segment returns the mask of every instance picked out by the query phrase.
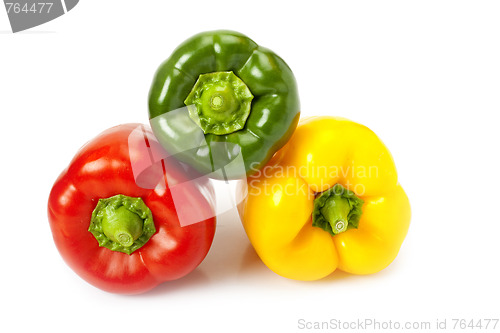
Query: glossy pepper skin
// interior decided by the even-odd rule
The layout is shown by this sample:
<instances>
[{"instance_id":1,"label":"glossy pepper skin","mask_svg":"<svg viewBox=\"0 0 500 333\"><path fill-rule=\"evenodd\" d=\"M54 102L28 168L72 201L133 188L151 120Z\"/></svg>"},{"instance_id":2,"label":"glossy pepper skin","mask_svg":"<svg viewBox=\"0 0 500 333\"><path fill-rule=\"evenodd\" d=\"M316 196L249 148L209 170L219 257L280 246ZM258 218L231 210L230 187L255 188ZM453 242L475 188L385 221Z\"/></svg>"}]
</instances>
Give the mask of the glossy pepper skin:
<instances>
[{"instance_id":1,"label":"glossy pepper skin","mask_svg":"<svg viewBox=\"0 0 500 333\"><path fill-rule=\"evenodd\" d=\"M288 141L297 125L299 117L299 100L295 78L290 68L280 57L270 50L260 46L246 36L237 32L220 30L200 33L190 38L177 47L171 56L161 64L156 73L149 93L149 115L154 133L166 150L205 174L212 172L232 161L239 153L241 149L245 170L241 170L227 166L225 176L235 179L254 172L266 164L276 151ZM253 96L248 117L242 129L230 128L231 133L224 134L204 133L196 122L189 118L187 110L182 110L178 117L172 115L191 102L192 98L187 98L197 83L203 79L202 75L212 73L227 73L232 72L250 91ZM210 152L213 143L224 143L228 146L218 153ZM200 95L207 94L207 90L200 89ZM213 161L220 158L227 158L227 161Z\"/></svg>"},{"instance_id":2,"label":"glossy pepper skin","mask_svg":"<svg viewBox=\"0 0 500 333\"><path fill-rule=\"evenodd\" d=\"M167 160L163 160L159 168L154 167L142 174L141 184L148 184L145 188L138 186L132 170L132 163L140 163L149 160L148 151L140 150L145 139L153 155L161 155L164 151L155 140L151 132L143 127L144 135L134 136L130 133L143 125L137 124L126 124L107 129L81 148L68 166L60 175L53 186L48 200L48 216L55 244L66 263L81 277L89 283L107 292L126 294L136 294L144 292L165 281L180 278L192 271L202 262L210 248L215 233L215 218L210 218L200 222L185 226L180 225L176 208L206 211L209 215L213 212L210 200L202 195L199 188L193 186L185 193L186 199L180 207L174 204L167 180L183 181L185 175ZM122 195L141 199L151 212L155 228L154 233L143 246L128 254L100 246L96 238L89 230L93 213L101 199L109 198L117 195Z\"/></svg>"},{"instance_id":3,"label":"glossy pepper skin","mask_svg":"<svg viewBox=\"0 0 500 333\"><path fill-rule=\"evenodd\" d=\"M316 280L327 276L337 269L354 274L372 274L385 268L395 259L409 228L410 218L410 206L407 196L398 182L395 165L389 151L376 135L366 127L345 119L329 117L315 117L302 120L292 138L258 174L248 179L248 193L239 206L240 215L249 240L264 263L277 274L295 280ZM349 190L357 197L361 214L356 228L351 225L344 231L334 235L313 224L313 215L322 211L315 210L316 199L336 185Z\"/></svg>"}]
</instances>

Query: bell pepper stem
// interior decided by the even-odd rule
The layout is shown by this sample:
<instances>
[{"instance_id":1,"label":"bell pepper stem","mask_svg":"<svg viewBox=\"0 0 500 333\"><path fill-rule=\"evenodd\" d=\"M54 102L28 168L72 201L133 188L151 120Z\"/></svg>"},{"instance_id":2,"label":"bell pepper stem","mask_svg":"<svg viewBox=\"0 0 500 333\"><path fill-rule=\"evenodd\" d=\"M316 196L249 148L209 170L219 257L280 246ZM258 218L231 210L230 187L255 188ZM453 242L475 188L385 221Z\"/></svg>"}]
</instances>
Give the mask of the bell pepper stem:
<instances>
[{"instance_id":1,"label":"bell pepper stem","mask_svg":"<svg viewBox=\"0 0 500 333\"><path fill-rule=\"evenodd\" d=\"M153 220L151 211L141 199L127 196L119 194L109 198L99 199L98 203L92 214L90 226L88 230L94 235L100 246L105 247L111 250L130 254L147 243L151 237L156 231Z\"/></svg>"},{"instance_id":2,"label":"bell pepper stem","mask_svg":"<svg viewBox=\"0 0 500 333\"><path fill-rule=\"evenodd\" d=\"M121 206L115 210L106 209L104 214L102 224L103 231L106 236L113 241L119 243L123 246L128 247L132 245L134 241L140 237L143 231L143 227L144 221L136 214L127 209L125 206Z\"/></svg>"},{"instance_id":3,"label":"bell pepper stem","mask_svg":"<svg viewBox=\"0 0 500 333\"><path fill-rule=\"evenodd\" d=\"M188 109L190 118L202 129L205 134L210 133L218 135L230 134L243 128L250 113L253 96L245 83L232 72L216 72L205 74L201 74L191 91L184 102Z\"/></svg>"},{"instance_id":4,"label":"bell pepper stem","mask_svg":"<svg viewBox=\"0 0 500 333\"><path fill-rule=\"evenodd\" d=\"M337 234L343 232L347 230L348 224L348 215L351 208L348 200L339 196L332 196L327 200L325 204L321 209L321 213L329 223L334 233Z\"/></svg>"},{"instance_id":5,"label":"bell pepper stem","mask_svg":"<svg viewBox=\"0 0 500 333\"><path fill-rule=\"evenodd\" d=\"M316 197L314 201L314 207L312 217L313 226L319 227L328 232L333 236L346 231L351 228L357 228L362 212L361 208L364 202L351 191L345 188L341 184L336 184L331 188L323 192Z\"/></svg>"}]
</instances>

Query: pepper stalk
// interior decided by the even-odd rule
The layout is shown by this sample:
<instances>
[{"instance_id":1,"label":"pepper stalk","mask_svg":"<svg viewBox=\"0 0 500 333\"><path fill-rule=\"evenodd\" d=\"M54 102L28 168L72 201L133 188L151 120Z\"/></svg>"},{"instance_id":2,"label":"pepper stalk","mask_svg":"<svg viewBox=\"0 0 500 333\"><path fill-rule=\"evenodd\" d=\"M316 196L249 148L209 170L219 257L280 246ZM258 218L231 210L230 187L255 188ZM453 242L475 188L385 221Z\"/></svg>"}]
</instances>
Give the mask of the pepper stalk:
<instances>
[{"instance_id":1,"label":"pepper stalk","mask_svg":"<svg viewBox=\"0 0 500 333\"><path fill-rule=\"evenodd\" d=\"M101 247L105 247L111 250L125 253L130 255L136 250L145 245L156 231L151 211L141 198L135 198L120 194L104 199L99 199L98 203L92 213L90 225L88 231L92 233Z\"/></svg>"},{"instance_id":2,"label":"pepper stalk","mask_svg":"<svg viewBox=\"0 0 500 333\"><path fill-rule=\"evenodd\" d=\"M314 206L312 216L312 225L320 228L328 232L333 236L353 228L357 228L362 214L361 208L364 202L363 200L357 197L355 193L345 188L341 184L337 184L318 195L314 201Z\"/></svg>"}]
</instances>

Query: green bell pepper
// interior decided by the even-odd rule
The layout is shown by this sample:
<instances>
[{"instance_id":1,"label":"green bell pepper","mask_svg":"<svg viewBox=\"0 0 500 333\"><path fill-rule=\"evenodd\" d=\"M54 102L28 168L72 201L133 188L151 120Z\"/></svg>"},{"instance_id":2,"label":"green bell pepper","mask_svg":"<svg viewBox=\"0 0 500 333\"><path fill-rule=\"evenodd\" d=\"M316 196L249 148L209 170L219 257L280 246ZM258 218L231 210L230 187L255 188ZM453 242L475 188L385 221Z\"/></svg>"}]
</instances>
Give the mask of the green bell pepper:
<instances>
[{"instance_id":1,"label":"green bell pepper","mask_svg":"<svg viewBox=\"0 0 500 333\"><path fill-rule=\"evenodd\" d=\"M236 179L257 171L267 163L276 151L288 141L297 125L300 113L299 108L299 100L295 78L289 66L278 56L270 50L260 46L244 35L233 31L211 31L197 34L181 44L166 61L161 64L156 73L149 93L149 113L151 125L155 136L168 152L205 174L211 174L216 178ZM233 163L238 155L242 157L242 163Z\"/></svg>"}]
</instances>

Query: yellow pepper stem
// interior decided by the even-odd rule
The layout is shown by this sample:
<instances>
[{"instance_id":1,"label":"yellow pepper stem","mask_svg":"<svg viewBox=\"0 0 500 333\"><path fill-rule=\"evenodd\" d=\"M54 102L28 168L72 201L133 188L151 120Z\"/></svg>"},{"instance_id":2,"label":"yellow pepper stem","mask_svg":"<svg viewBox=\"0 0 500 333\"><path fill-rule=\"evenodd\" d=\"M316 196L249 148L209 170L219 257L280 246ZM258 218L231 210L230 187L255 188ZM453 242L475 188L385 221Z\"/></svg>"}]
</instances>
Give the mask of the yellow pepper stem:
<instances>
[{"instance_id":1,"label":"yellow pepper stem","mask_svg":"<svg viewBox=\"0 0 500 333\"><path fill-rule=\"evenodd\" d=\"M324 206L320 210L321 213L330 225L334 234L338 234L347 230L348 224L348 215L351 209L350 205L348 200L339 196L330 196L327 200Z\"/></svg>"},{"instance_id":2,"label":"yellow pepper stem","mask_svg":"<svg viewBox=\"0 0 500 333\"><path fill-rule=\"evenodd\" d=\"M352 191L348 190L338 183L336 185L320 194L314 201L314 207L312 216L313 226L319 227L328 232L333 236L343 232L351 228L357 228L362 213L361 206L363 205L364 201L356 196Z\"/></svg>"}]
</instances>

